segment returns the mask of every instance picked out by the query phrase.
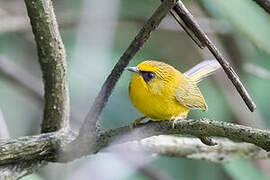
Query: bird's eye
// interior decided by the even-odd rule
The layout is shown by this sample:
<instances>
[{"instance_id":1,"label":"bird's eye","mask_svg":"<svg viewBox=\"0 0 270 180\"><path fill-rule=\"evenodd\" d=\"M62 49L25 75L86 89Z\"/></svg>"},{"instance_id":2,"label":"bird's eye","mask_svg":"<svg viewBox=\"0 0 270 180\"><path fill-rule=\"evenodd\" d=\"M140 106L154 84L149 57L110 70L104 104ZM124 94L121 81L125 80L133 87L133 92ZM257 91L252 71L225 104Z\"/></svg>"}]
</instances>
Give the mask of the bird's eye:
<instances>
[{"instance_id":1,"label":"bird's eye","mask_svg":"<svg viewBox=\"0 0 270 180\"><path fill-rule=\"evenodd\" d=\"M150 80L154 78L155 74L153 72L147 71L141 71L142 76L145 82L149 82Z\"/></svg>"}]
</instances>

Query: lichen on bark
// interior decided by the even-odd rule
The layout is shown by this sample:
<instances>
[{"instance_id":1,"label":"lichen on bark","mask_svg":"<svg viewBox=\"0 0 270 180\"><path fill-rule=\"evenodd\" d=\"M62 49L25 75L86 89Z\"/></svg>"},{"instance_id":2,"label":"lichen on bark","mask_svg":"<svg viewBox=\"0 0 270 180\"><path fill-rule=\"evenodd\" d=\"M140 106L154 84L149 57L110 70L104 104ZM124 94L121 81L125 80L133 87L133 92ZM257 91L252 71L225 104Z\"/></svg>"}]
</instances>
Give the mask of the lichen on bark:
<instances>
[{"instance_id":1,"label":"lichen on bark","mask_svg":"<svg viewBox=\"0 0 270 180\"><path fill-rule=\"evenodd\" d=\"M42 71L45 91L44 100L45 98L44 116L42 124L42 132L52 132L69 126L69 98L67 78L67 70L66 55L64 46L62 42L55 16L51 0L25 0L25 2L32 27L33 32L37 46L39 61Z\"/></svg>"}]
</instances>

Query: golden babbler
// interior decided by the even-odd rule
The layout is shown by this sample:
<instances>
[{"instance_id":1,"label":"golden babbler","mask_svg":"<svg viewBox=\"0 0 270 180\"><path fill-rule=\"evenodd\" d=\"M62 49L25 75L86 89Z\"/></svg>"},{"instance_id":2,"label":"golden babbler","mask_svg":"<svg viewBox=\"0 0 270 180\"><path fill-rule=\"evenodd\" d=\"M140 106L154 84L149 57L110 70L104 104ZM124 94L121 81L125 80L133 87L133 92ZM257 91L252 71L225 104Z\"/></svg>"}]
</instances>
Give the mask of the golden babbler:
<instances>
[{"instance_id":1,"label":"golden babbler","mask_svg":"<svg viewBox=\"0 0 270 180\"><path fill-rule=\"evenodd\" d=\"M173 67L165 63L156 61L145 61L139 64L135 67L128 67L125 69L133 72L133 76L129 86L129 93L131 101L136 108L146 115L134 121L130 126L133 127L144 119L149 118L159 121L160 120L171 120L174 124L177 120L186 118L191 108L192 109L198 109L207 111L207 105L197 85L202 79L214 73L221 67L216 60L211 60L207 61L203 61L185 73L181 73Z\"/></svg>"}]
</instances>

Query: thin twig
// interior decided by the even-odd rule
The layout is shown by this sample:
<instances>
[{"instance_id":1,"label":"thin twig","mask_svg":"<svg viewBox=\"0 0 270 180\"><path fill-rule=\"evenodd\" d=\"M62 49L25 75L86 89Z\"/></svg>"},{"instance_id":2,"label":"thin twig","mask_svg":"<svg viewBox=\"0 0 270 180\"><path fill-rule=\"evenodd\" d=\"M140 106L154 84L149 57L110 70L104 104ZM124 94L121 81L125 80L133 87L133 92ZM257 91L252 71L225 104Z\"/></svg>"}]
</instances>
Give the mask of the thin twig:
<instances>
[{"instance_id":1,"label":"thin twig","mask_svg":"<svg viewBox=\"0 0 270 180\"><path fill-rule=\"evenodd\" d=\"M51 0L25 0L25 2L35 38L38 52L39 60L43 74L45 93L44 97L45 101L44 114L42 125L42 132L50 132L58 130L62 128L69 127L69 97L67 80L66 59L66 55L64 47L59 32L57 23L55 17Z\"/></svg>"},{"instance_id":2,"label":"thin twig","mask_svg":"<svg viewBox=\"0 0 270 180\"><path fill-rule=\"evenodd\" d=\"M228 62L219 51L217 48L208 37L194 18L188 10L184 5L181 0L179 0L174 8L175 13L179 15L179 16L187 25L197 37L204 44L205 44L214 56L219 62L223 68L228 77L234 85L244 101L252 113L256 108L256 106L254 102L243 85L238 76Z\"/></svg>"},{"instance_id":3,"label":"thin twig","mask_svg":"<svg viewBox=\"0 0 270 180\"><path fill-rule=\"evenodd\" d=\"M269 14L270 14L270 0L252 0L254 1L259 5Z\"/></svg>"},{"instance_id":4,"label":"thin twig","mask_svg":"<svg viewBox=\"0 0 270 180\"><path fill-rule=\"evenodd\" d=\"M12 60L4 56L0 55L0 74L5 76L5 78L12 81L25 90L24 92L28 94L35 99L40 108L43 108L44 99L43 96L42 81L38 78L34 76L21 67L16 64L12 62ZM71 107L71 119L76 121L77 123L82 122L83 116L83 115L79 110L74 108L73 110Z\"/></svg>"},{"instance_id":5,"label":"thin twig","mask_svg":"<svg viewBox=\"0 0 270 180\"><path fill-rule=\"evenodd\" d=\"M246 63L243 65L244 71L245 71L249 73L253 74L253 75L266 80L270 80L270 70L267 69L259 66L252 63Z\"/></svg>"},{"instance_id":6,"label":"thin twig","mask_svg":"<svg viewBox=\"0 0 270 180\"><path fill-rule=\"evenodd\" d=\"M29 93L40 102L43 102L43 98L42 96L43 92L42 88L42 84L41 80L40 80L29 73L25 70L21 68L14 63L9 59L1 55L0 56L0 73L3 74L9 79L15 82L22 87L24 87L27 93L28 92Z\"/></svg>"},{"instance_id":7,"label":"thin twig","mask_svg":"<svg viewBox=\"0 0 270 180\"><path fill-rule=\"evenodd\" d=\"M6 139L10 138L8 127L7 128L6 122L3 115L1 108L0 109L0 140L2 139Z\"/></svg>"},{"instance_id":8,"label":"thin twig","mask_svg":"<svg viewBox=\"0 0 270 180\"><path fill-rule=\"evenodd\" d=\"M120 58L110 74L107 78L103 85L90 110L88 113L86 118L80 130L80 134L78 140L79 142L83 139L88 142L92 139L89 137L95 136L96 124L101 113L108 100L108 99L111 94L113 89L121 75L124 69L150 36L151 32L157 28L161 21L166 15L169 10L173 7L177 0L165 0L158 8L151 17L142 28L138 34Z\"/></svg>"},{"instance_id":9,"label":"thin twig","mask_svg":"<svg viewBox=\"0 0 270 180\"><path fill-rule=\"evenodd\" d=\"M184 15L180 14L178 8L177 10L177 6L174 7L174 8L170 10L170 12L175 19L178 23L183 29L190 37L198 46L198 48L199 46L202 50L205 46L204 42L201 39L197 38L201 36L196 35L196 30L195 32L193 27L192 29L192 24L189 24L189 21L184 20L186 19L185 13Z\"/></svg>"}]
</instances>

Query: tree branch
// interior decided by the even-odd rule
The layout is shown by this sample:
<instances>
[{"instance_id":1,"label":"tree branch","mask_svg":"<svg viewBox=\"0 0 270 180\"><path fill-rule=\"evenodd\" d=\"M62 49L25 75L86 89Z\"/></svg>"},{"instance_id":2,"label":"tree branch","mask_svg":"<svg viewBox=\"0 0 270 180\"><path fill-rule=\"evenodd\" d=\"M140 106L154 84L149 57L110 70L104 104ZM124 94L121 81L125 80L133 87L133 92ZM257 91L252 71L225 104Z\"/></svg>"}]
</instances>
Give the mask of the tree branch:
<instances>
[{"instance_id":1,"label":"tree branch","mask_svg":"<svg viewBox=\"0 0 270 180\"><path fill-rule=\"evenodd\" d=\"M175 19L179 22L179 18L177 18L177 14L180 17L193 34L195 36L200 40L202 45L206 45L207 47L217 60L218 60L228 77L236 88L238 92L252 113L256 108L256 106L254 102L243 85L240 79L228 62L224 57L219 51L206 34L194 18L188 10L184 5L181 0L178 0L177 4L175 6L172 11L173 11ZM201 45L198 46L201 47Z\"/></svg>"},{"instance_id":2,"label":"tree branch","mask_svg":"<svg viewBox=\"0 0 270 180\"><path fill-rule=\"evenodd\" d=\"M174 157L183 157L187 158L194 159L206 160L214 162L220 162L229 161L236 157L240 157L250 159L250 158L263 159L269 158L270 153L254 145L246 143L236 143L228 140L222 139L214 139L219 144L216 146L208 146L204 144L198 139L195 138L181 137L164 135L160 135L147 138L137 141L133 141L126 143L118 145L112 146L109 150L117 151L122 152L140 152L149 153L153 155L165 156Z\"/></svg>"},{"instance_id":3,"label":"tree branch","mask_svg":"<svg viewBox=\"0 0 270 180\"><path fill-rule=\"evenodd\" d=\"M39 60L43 74L43 77L45 89L45 103L44 116L42 124L42 132L52 132L60 129L65 127L69 127L69 99L67 79L66 60L66 55L64 47L59 32L51 0L25 0L25 2L35 38L37 45Z\"/></svg>"},{"instance_id":4,"label":"tree branch","mask_svg":"<svg viewBox=\"0 0 270 180\"><path fill-rule=\"evenodd\" d=\"M33 173L37 170L46 165L47 165L47 161L37 160L35 161L27 162L29 161L24 162L20 162L15 165L14 164L1 166L0 169L1 180L2 179L18 179L23 177L29 174Z\"/></svg>"},{"instance_id":5,"label":"tree branch","mask_svg":"<svg viewBox=\"0 0 270 180\"><path fill-rule=\"evenodd\" d=\"M270 0L252 0L254 1L259 5L269 14L270 14Z\"/></svg>"},{"instance_id":6,"label":"tree branch","mask_svg":"<svg viewBox=\"0 0 270 180\"><path fill-rule=\"evenodd\" d=\"M182 120L177 122L174 129L172 129L170 121L165 121L155 122L151 121L138 125L138 128L132 129L128 126L127 126L104 132L100 132L94 142L90 144L91 149L89 149L89 142L81 142L80 149L75 145L68 153L66 150L65 145L69 144L76 136L71 132L62 131L32 136L23 137L11 140L7 140L0 142L0 165L22 161L28 161L40 159L57 162L64 162L71 161L82 156L99 152L109 145L121 144L154 136L168 134L166 135L187 134L199 137L209 137L211 136L224 137L236 142L244 142L251 143L259 147L260 151L265 150L270 152L270 131L262 130L240 125L218 121L209 120L207 119L195 120L189 119L191 120ZM209 147L207 151L219 151L219 146ZM156 148L152 149L153 153L157 153L162 147L160 143L160 147L156 145ZM74 151L74 149L81 152L75 156L70 156ZM252 146L253 150L259 152L259 150ZM224 153L228 151L227 146L224 150ZM263 156L266 158L269 156L267 152L267 156ZM253 155L250 157L258 157ZM235 147L239 149L242 147ZM65 154L58 154L62 152Z\"/></svg>"},{"instance_id":7,"label":"tree branch","mask_svg":"<svg viewBox=\"0 0 270 180\"><path fill-rule=\"evenodd\" d=\"M60 149L65 145L73 140L75 136L72 132L68 132L64 130L55 132L40 134L40 135L20 137L3 141L0 142L0 165L14 163L24 161L30 161L39 159L44 160L48 160L55 156L55 152Z\"/></svg>"}]
</instances>

